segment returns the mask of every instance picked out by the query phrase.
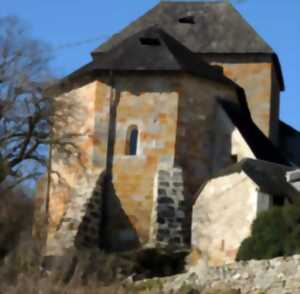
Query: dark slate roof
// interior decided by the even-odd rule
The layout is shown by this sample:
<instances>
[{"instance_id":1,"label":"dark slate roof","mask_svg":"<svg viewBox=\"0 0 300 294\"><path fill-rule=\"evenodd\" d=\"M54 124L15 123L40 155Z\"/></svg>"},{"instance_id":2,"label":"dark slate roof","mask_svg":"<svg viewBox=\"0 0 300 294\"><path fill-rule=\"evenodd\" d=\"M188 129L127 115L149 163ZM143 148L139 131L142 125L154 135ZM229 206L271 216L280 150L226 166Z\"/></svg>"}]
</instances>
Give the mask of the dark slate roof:
<instances>
[{"instance_id":1,"label":"dark slate roof","mask_svg":"<svg viewBox=\"0 0 300 294\"><path fill-rule=\"evenodd\" d=\"M134 34L156 24L192 51L200 53L273 53L272 49L245 20L233 6L226 1L223 2L161 2L143 16L130 24L124 29L120 33L116 34L106 42L96 49L93 53L107 51Z\"/></svg>"},{"instance_id":2,"label":"dark slate roof","mask_svg":"<svg viewBox=\"0 0 300 294\"><path fill-rule=\"evenodd\" d=\"M241 101L241 108L235 104L229 101L219 100L219 102L224 110L227 114L233 123L239 130L245 140L256 157L258 159L279 164L290 166L291 163L281 152L263 133L255 124L252 119L245 99L240 96Z\"/></svg>"},{"instance_id":3,"label":"dark slate roof","mask_svg":"<svg viewBox=\"0 0 300 294\"><path fill-rule=\"evenodd\" d=\"M130 24L118 33L114 35L91 53L94 57L101 52L109 51L129 37L154 25L160 26L159 27L193 52L200 54L249 54L247 55L259 54L268 59L271 55L279 81L281 91L285 88L280 62L276 54L273 50L257 33L228 1L218 2L165 2L160 2L160 3L135 21Z\"/></svg>"},{"instance_id":4,"label":"dark slate roof","mask_svg":"<svg viewBox=\"0 0 300 294\"><path fill-rule=\"evenodd\" d=\"M291 201L298 199L300 199L300 193L291 185L287 181L285 176L287 172L293 170L293 168L288 166L276 164L269 162L260 160L248 159L243 159L238 163L231 166L223 170L218 172L214 177L215 178L232 174L233 173L239 172L239 173L243 171L249 178L259 186L261 191L268 194L276 196L285 196Z\"/></svg>"},{"instance_id":5,"label":"dark slate roof","mask_svg":"<svg viewBox=\"0 0 300 294\"><path fill-rule=\"evenodd\" d=\"M280 136L286 137L299 136L300 136L300 132L289 125L282 121L279 121L279 130Z\"/></svg>"},{"instance_id":6,"label":"dark slate roof","mask_svg":"<svg viewBox=\"0 0 300 294\"><path fill-rule=\"evenodd\" d=\"M217 78L225 80L222 68L217 66L212 66L203 61L195 54L181 44L175 39L158 27L154 26L135 34L122 42L107 52L104 52L95 56L93 64L93 70L136 71L189 71L200 75L204 77L216 79Z\"/></svg>"},{"instance_id":7,"label":"dark slate roof","mask_svg":"<svg viewBox=\"0 0 300 294\"><path fill-rule=\"evenodd\" d=\"M300 154L299 150L300 146L300 132L287 124L281 121L279 123L279 132L280 144L280 148L282 151L290 160L292 162L297 166L300 166Z\"/></svg>"},{"instance_id":8,"label":"dark slate roof","mask_svg":"<svg viewBox=\"0 0 300 294\"><path fill-rule=\"evenodd\" d=\"M222 67L217 66L213 66L203 61L199 56L188 49L171 36L158 27L154 26L137 33L123 41L110 50L96 55L91 63L84 66L48 89L48 92L53 92L54 88L63 88L65 84L70 84L71 82L97 75L100 72L108 72L112 71L116 72L143 71L149 72L154 71L160 72L165 71L171 72L176 71L188 72L196 75L200 77L223 83L235 88L239 87L233 81L224 76Z\"/></svg>"}]
</instances>

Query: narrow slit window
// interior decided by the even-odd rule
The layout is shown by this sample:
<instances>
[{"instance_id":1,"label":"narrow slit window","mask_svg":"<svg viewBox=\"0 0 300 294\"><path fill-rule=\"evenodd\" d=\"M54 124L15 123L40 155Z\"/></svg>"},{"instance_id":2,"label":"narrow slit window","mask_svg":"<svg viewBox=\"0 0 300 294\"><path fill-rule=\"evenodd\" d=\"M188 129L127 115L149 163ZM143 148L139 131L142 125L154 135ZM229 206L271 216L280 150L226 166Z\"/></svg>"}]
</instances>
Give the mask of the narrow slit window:
<instances>
[{"instance_id":1,"label":"narrow slit window","mask_svg":"<svg viewBox=\"0 0 300 294\"><path fill-rule=\"evenodd\" d=\"M180 18L179 18L178 22L180 23L187 24L195 24L195 20L194 16L188 16Z\"/></svg>"},{"instance_id":2,"label":"narrow slit window","mask_svg":"<svg viewBox=\"0 0 300 294\"><path fill-rule=\"evenodd\" d=\"M160 46L161 44L160 40L156 38L140 38L140 43L145 46Z\"/></svg>"},{"instance_id":3,"label":"narrow slit window","mask_svg":"<svg viewBox=\"0 0 300 294\"><path fill-rule=\"evenodd\" d=\"M137 154L138 140L138 134L139 136L138 128L135 126L133 126L128 129L126 144L126 149L125 151L126 155L130 155L133 156Z\"/></svg>"}]
</instances>

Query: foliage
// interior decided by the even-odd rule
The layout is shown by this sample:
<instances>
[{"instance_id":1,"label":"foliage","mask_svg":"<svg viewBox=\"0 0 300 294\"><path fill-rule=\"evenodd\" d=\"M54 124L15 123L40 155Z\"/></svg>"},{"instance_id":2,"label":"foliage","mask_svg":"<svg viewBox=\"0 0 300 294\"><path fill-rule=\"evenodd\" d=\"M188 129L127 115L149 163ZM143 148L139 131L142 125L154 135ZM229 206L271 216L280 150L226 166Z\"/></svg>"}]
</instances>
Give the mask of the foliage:
<instances>
[{"instance_id":1,"label":"foliage","mask_svg":"<svg viewBox=\"0 0 300 294\"><path fill-rule=\"evenodd\" d=\"M79 293L83 294L86 293L117 293L121 294L130 293L134 294L137 293L161 293L162 285L158 282L150 282L137 288L129 277L132 275L136 266L127 254L105 254L97 250L86 252L69 252L61 257L53 257L51 261L40 263L41 259L37 252L33 243L27 241L27 244L22 244L6 258L2 267L0 265L0 293L45 293Z\"/></svg>"},{"instance_id":2,"label":"foliage","mask_svg":"<svg viewBox=\"0 0 300 294\"><path fill-rule=\"evenodd\" d=\"M4 256L9 252L13 250L17 245L21 237L26 234L31 235L31 230L33 211L33 204L32 199L27 198L24 194L20 189L12 191L2 191L0 188L0 199L1 203L0 210L0 258Z\"/></svg>"},{"instance_id":3,"label":"foliage","mask_svg":"<svg viewBox=\"0 0 300 294\"><path fill-rule=\"evenodd\" d=\"M36 244L29 238L19 244L3 261L2 267L0 261L0 293L37 293L92 293L117 293L121 294L129 293L154 294L163 293L163 280L158 279L142 280L149 277L149 270L145 268L140 264L141 260L149 257L149 252L145 258L143 253L137 251L109 254L95 249L77 251L71 250L63 256L42 258L39 254ZM171 293L198 293L191 287L187 285L176 292ZM151 255L159 253L151 251ZM137 277L141 282L135 282Z\"/></svg>"},{"instance_id":4,"label":"foliage","mask_svg":"<svg viewBox=\"0 0 300 294\"><path fill-rule=\"evenodd\" d=\"M241 245L237 256L237 260L264 259L269 259L281 256L288 256L296 254L300 254L300 207L296 205L289 205L282 207L275 207L265 212L261 213L253 223L251 231L251 236L243 241Z\"/></svg>"}]
</instances>

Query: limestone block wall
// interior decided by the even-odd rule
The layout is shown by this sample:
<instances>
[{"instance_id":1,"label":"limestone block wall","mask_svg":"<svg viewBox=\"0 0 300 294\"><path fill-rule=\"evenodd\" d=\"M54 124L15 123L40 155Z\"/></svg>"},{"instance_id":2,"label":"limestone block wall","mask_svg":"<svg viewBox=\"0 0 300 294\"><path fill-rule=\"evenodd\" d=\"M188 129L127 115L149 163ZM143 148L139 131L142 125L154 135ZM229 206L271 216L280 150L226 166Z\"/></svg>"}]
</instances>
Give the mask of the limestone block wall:
<instances>
[{"instance_id":1,"label":"limestone block wall","mask_svg":"<svg viewBox=\"0 0 300 294\"><path fill-rule=\"evenodd\" d=\"M124 250L147 244L150 234L155 175L158 169L168 169L178 165L182 167L184 183L184 195L187 206L191 207L198 189L205 180L212 175L214 162L223 153L214 151L215 141L217 107L216 96L236 102L236 93L231 88L186 74L171 73L159 74L131 74L114 74L111 78L99 76L97 80L70 92L57 99L73 99L79 109L68 122L66 128L56 127L55 133L68 131L81 133L71 142L76 143L78 152L71 152L71 156L62 156L60 150L54 148L52 165L53 171L50 192L50 218L48 234L49 245L62 224L67 222L63 220L77 192L81 190L82 199L88 200L87 195L92 192L102 171L106 168L111 180L105 189L106 197L103 206L105 223L103 235L106 242L106 246L113 250ZM128 130L133 126L138 128L138 146L136 155L126 155Z\"/></svg>"},{"instance_id":2,"label":"limestone block wall","mask_svg":"<svg viewBox=\"0 0 300 294\"><path fill-rule=\"evenodd\" d=\"M270 115L271 119L270 124L270 137L272 141L276 146L280 145L280 93L281 95L280 85L278 79L278 74L276 71L274 64L272 64L271 81L271 111Z\"/></svg>"},{"instance_id":3,"label":"limestone block wall","mask_svg":"<svg viewBox=\"0 0 300 294\"><path fill-rule=\"evenodd\" d=\"M186 226L186 210L184 197L182 169L178 168L173 168L171 169L159 170L156 176L154 195L154 202L153 206L151 228L150 245L156 247L167 248L173 250L181 250L187 248L188 232Z\"/></svg>"},{"instance_id":4,"label":"limestone block wall","mask_svg":"<svg viewBox=\"0 0 300 294\"><path fill-rule=\"evenodd\" d=\"M140 75L132 74L114 76L114 112L111 131L113 135L111 143L112 152L109 156L112 178L108 193L106 208L106 238L108 247L117 250L122 250L145 245L149 240L153 202L153 190L155 174L159 166L172 167L174 163L174 158L176 135L178 96L176 88L181 82L177 75L167 75L146 74ZM136 155L126 155L126 146L128 131L134 125L138 130L138 143Z\"/></svg>"},{"instance_id":5,"label":"limestone block wall","mask_svg":"<svg viewBox=\"0 0 300 294\"><path fill-rule=\"evenodd\" d=\"M264 199L258 198L263 195L258 194L257 185L242 172L213 179L208 182L201 193L193 208L192 235L192 246L200 251L203 255L207 257L210 265L221 265L225 263L230 263L234 261L240 245L243 240L248 237L251 231L251 226L259 211L262 211L263 205L267 210Z\"/></svg>"},{"instance_id":6,"label":"limestone block wall","mask_svg":"<svg viewBox=\"0 0 300 294\"><path fill-rule=\"evenodd\" d=\"M276 144L278 143L279 114L280 112L280 91L278 79L271 56L269 59L250 56L229 56L208 56L204 58L212 64L216 64L222 66L226 76L234 81L244 89L246 93L248 103L252 117L257 126L262 130L264 134Z\"/></svg>"},{"instance_id":7,"label":"limestone block wall","mask_svg":"<svg viewBox=\"0 0 300 294\"><path fill-rule=\"evenodd\" d=\"M101 234L103 214L103 195L104 173L99 177L95 175L87 173L85 178L78 182L78 184L73 191L65 213L61 219L59 225L53 233L52 237L48 239L46 253L46 255L63 255L68 249L75 248L79 249L86 248L99 248L102 240L102 234Z\"/></svg>"},{"instance_id":8,"label":"limestone block wall","mask_svg":"<svg viewBox=\"0 0 300 294\"><path fill-rule=\"evenodd\" d=\"M157 169L171 168L175 166L181 166L183 170L185 197L187 202L192 203L196 192L206 178L210 176L212 171L213 134L217 103L215 97L221 97L236 102L236 93L231 88L186 74L174 73L138 75L132 73L125 75L115 75L113 85L114 90L113 99L113 118L111 122L111 132L113 136L110 144L113 151L109 156L112 178L107 203L107 238L109 248L123 249L118 247L124 243L127 248L145 244L149 241L150 227L153 204L153 188L155 176ZM135 156L125 155L127 132L132 126L136 126L139 132L137 152Z\"/></svg>"},{"instance_id":9,"label":"limestone block wall","mask_svg":"<svg viewBox=\"0 0 300 294\"><path fill-rule=\"evenodd\" d=\"M177 88L179 96L178 113L178 118L176 136L175 165L183 168L185 195L188 205L192 205L195 199L196 193L204 181L212 176L214 157L215 133L217 127L215 123L218 105L216 98L222 98L237 103L235 90L214 82L201 79L193 76L186 75L182 77L182 86Z\"/></svg>"},{"instance_id":10,"label":"limestone block wall","mask_svg":"<svg viewBox=\"0 0 300 294\"><path fill-rule=\"evenodd\" d=\"M212 174L213 131L216 112L216 96L235 101L235 92L230 88L185 74L172 73L139 75L131 73L129 74L114 74L110 78L98 76L98 80L74 90L58 99L66 99L66 95L78 105L78 113L76 118L69 122L66 131L80 131L81 135L74 140L80 152L68 158L63 158L57 149L53 155L53 168L60 177L52 181L50 196L50 211L51 219L48 239L51 240L67 210L68 204L78 188L79 180L91 177L85 173L93 174L95 180L106 167L111 180L107 186L104 207L105 228L104 233L107 247L116 250L130 249L145 244L149 241L153 203L153 190L155 175L158 169L172 168L175 164L183 167L184 187L186 202L192 203L196 192L203 181ZM126 155L128 130L134 125L138 130L138 138L137 155Z\"/></svg>"},{"instance_id":11,"label":"limestone block wall","mask_svg":"<svg viewBox=\"0 0 300 294\"><path fill-rule=\"evenodd\" d=\"M272 117L271 110L272 88L272 63L260 63L254 64L246 63L244 64L224 64L224 71L225 75L237 82L245 90L247 97L247 101L254 121L264 133L268 137L270 138L271 132L270 126Z\"/></svg>"},{"instance_id":12,"label":"limestone block wall","mask_svg":"<svg viewBox=\"0 0 300 294\"><path fill-rule=\"evenodd\" d=\"M64 243L62 249L70 247L70 245L74 240L80 220L86 212L85 207L91 198L99 180L101 174L105 168L106 162L107 135L108 131L109 105L110 88L106 84L99 81L95 81L82 86L60 96L56 98L58 101L66 99L73 101L74 113L68 117L64 123L57 121L54 127L54 138L64 138L64 146L69 147L69 152L65 152L60 145L54 145L52 152L51 175L49 198L49 213L47 233L47 253L51 254L55 252L59 252L60 243ZM97 117L101 116L101 121L102 130L96 125ZM95 148L95 142L97 142L101 155ZM97 99L97 95L101 96L101 104ZM69 234L63 234L69 230Z\"/></svg>"},{"instance_id":13,"label":"limestone block wall","mask_svg":"<svg viewBox=\"0 0 300 294\"><path fill-rule=\"evenodd\" d=\"M215 122L214 142L213 169L213 173L215 173L222 169L231 165L235 163L235 159L238 162L245 158L250 158L255 159L255 156L236 126L232 122L228 116L223 109L219 105L217 112Z\"/></svg>"}]
</instances>

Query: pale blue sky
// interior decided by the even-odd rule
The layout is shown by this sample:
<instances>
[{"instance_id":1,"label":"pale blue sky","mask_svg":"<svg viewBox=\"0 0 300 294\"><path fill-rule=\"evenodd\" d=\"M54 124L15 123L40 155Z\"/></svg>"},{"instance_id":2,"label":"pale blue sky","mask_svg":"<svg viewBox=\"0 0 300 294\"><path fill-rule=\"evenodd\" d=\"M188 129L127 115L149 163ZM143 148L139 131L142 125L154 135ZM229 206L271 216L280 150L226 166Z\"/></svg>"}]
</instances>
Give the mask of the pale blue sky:
<instances>
[{"instance_id":1,"label":"pale blue sky","mask_svg":"<svg viewBox=\"0 0 300 294\"><path fill-rule=\"evenodd\" d=\"M97 39L84 45L62 49L55 52L55 59L53 63L53 68L56 74L60 76L65 75L89 61L90 57L89 52L111 35L144 13L159 1L155 0L110 0L106 1L100 0L2 0L0 7L0 16L11 15L16 15L22 18L30 25L33 36L49 43L54 47L89 39ZM300 67L299 51L300 45L300 0L246 0L241 3L233 1L236 7L241 13L278 54L282 65L287 90L282 94L281 105L281 118L296 128L300 130L300 96L298 88L300 81L298 77L298 71Z\"/></svg>"}]
</instances>

